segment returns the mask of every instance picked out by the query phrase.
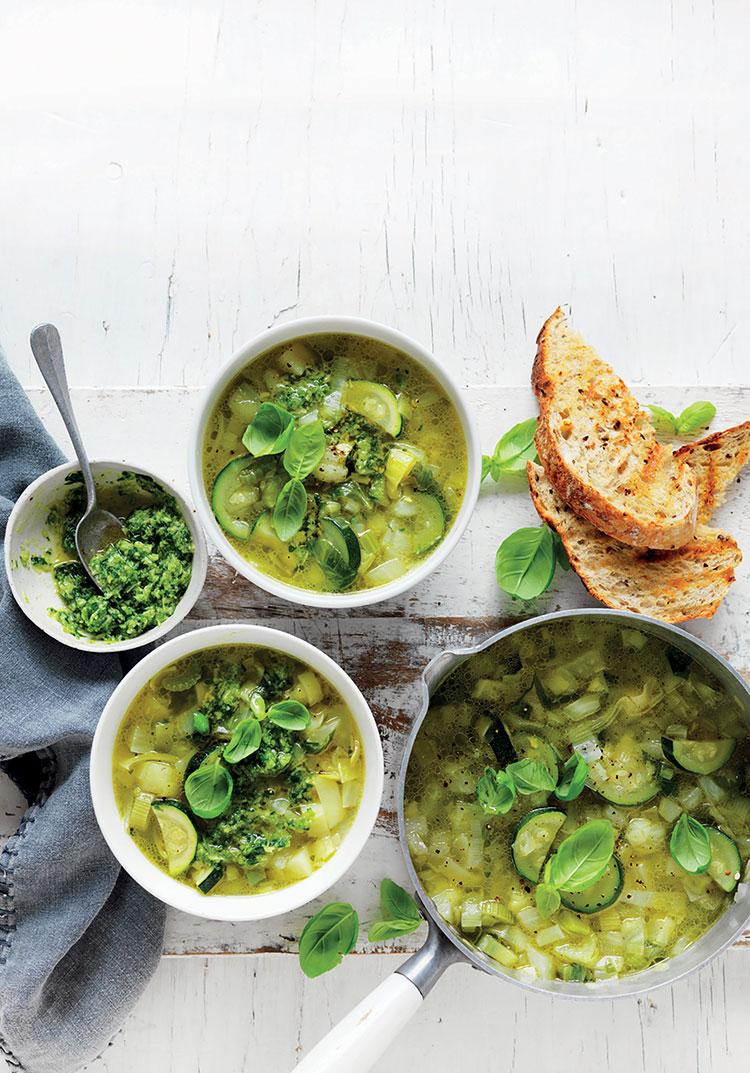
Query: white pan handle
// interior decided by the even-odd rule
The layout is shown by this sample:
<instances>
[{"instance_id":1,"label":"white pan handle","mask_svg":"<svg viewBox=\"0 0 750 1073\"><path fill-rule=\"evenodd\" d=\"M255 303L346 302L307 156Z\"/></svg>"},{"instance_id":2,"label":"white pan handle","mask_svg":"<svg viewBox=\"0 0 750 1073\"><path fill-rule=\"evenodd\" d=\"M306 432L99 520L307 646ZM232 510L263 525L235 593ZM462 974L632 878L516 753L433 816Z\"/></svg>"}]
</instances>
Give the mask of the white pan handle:
<instances>
[{"instance_id":1,"label":"white pan handle","mask_svg":"<svg viewBox=\"0 0 750 1073\"><path fill-rule=\"evenodd\" d=\"M366 1073L377 1061L422 1004L423 996L414 983L398 973L393 973L351 1011L313 1049L297 1066L295 1073Z\"/></svg>"},{"instance_id":2,"label":"white pan handle","mask_svg":"<svg viewBox=\"0 0 750 1073\"><path fill-rule=\"evenodd\" d=\"M367 1073L377 1061L420 1007L426 995L445 969L454 961L465 960L459 949L447 940L432 922L425 946L410 958L336 1025L295 1068L295 1073Z\"/></svg>"}]
</instances>

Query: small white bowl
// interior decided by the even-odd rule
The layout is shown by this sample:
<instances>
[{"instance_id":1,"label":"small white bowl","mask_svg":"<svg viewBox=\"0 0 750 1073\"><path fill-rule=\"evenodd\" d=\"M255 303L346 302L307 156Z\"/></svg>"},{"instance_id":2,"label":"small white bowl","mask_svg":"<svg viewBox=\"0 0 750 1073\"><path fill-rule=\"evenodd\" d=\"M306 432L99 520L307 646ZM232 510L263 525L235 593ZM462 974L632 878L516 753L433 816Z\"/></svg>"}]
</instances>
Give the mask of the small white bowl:
<instances>
[{"instance_id":1,"label":"small white bowl","mask_svg":"<svg viewBox=\"0 0 750 1073\"><path fill-rule=\"evenodd\" d=\"M150 653L129 672L114 691L101 716L93 740L90 765L91 790L95 814L105 840L123 868L148 892L173 908L201 917L239 922L264 919L296 909L324 893L350 868L366 843L378 815L384 782L382 749L377 727L367 702L352 680L333 660L306 641L274 629L248 624L209 626L174 638ZM114 744L122 720L131 702L148 681L177 659L217 645L257 644L296 657L326 679L344 699L356 723L364 748L365 778L361 802L351 825L334 855L309 877L277 891L254 895L205 895L165 874L142 853L127 831L114 797L112 763Z\"/></svg>"},{"instance_id":2,"label":"small white bowl","mask_svg":"<svg viewBox=\"0 0 750 1073\"><path fill-rule=\"evenodd\" d=\"M74 649L97 652L118 652L138 648L158 640L176 626L192 609L204 585L207 568L207 548L204 533L191 506L164 478L140 467L119 461L99 461L90 463L98 488L113 483L123 471L133 472L153 479L175 498L191 534L194 550L191 579L188 587L171 616L159 625L132 639L110 642L88 637L76 637L66 632L58 621L49 615L49 607L62 608L63 604L57 593L51 572L24 565L22 559L23 553L44 555L50 546L47 518L53 506L61 506L68 487L64 483L67 476L80 470L78 463L66 463L43 474L27 487L15 504L8 522L4 552L6 573L11 591L20 608L33 623L54 639Z\"/></svg>"},{"instance_id":3,"label":"small white bowl","mask_svg":"<svg viewBox=\"0 0 750 1073\"><path fill-rule=\"evenodd\" d=\"M193 429L189 457L189 476L192 494L198 513L210 539L237 572L266 591L295 603L313 607L336 608L353 608L381 602L393 598L421 582L445 560L460 539L476 505L481 481L481 449L477 434L458 387L429 351L413 340L392 328L361 318L341 316L318 316L288 322L265 331L239 348L205 391ZM216 404L230 381L247 365L281 343L302 337L327 333L353 334L374 339L402 351L431 374L444 390L457 411L466 440L468 464L467 481L461 507L446 537L420 564L393 581L380 586L344 593L323 593L288 584L265 573L242 557L229 541L214 516L203 481L202 450L206 426Z\"/></svg>"}]
</instances>

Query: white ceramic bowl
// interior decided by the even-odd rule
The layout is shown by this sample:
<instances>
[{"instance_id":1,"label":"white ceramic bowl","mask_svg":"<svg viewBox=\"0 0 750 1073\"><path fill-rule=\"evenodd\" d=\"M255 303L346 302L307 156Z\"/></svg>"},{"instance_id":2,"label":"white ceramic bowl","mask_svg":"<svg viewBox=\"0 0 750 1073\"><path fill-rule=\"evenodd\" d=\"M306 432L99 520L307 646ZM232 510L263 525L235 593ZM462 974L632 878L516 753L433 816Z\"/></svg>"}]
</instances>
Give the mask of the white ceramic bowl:
<instances>
[{"instance_id":1,"label":"white ceramic bowl","mask_svg":"<svg viewBox=\"0 0 750 1073\"><path fill-rule=\"evenodd\" d=\"M207 567L207 549L204 534L193 508L163 477L137 466L119 461L99 461L90 463L98 488L113 483L124 470L152 478L174 497L190 530L194 548L191 580L187 589L171 616L158 626L135 638L121 641L109 642L87 637L77 637L65 632L61 624L47 613L50 607L62 608L51 572L24 565L22 558L24 552L43 555L50 545L46 521L51 508L62 505L66 491L65 478L80 469L77 463L66 463L43 474L26 488L15 504L8 522L5 545L5 566L10 588L20 608L32 622L51 637L72 648L96 652L118 652L141 647L162 638L187 615L196 602L205 582Z\"/></svg>"},{"instance_id":2,"label":"white ceramic bowl","mask_svg":"<svg viewBox=\"0 0 750 1073\"><path fill-rule=\"evenodd\" d=\"M478 438L460 391L444 369L424 347L396 330L362 318L338 316L319 316L288 322L263 332L237 350L206 390L193 428L189 456L189 475L193 499L209 538L238 573L272 594L306 606L334 608L352 608L388 600L420 583L445 560L459 540L476 505L481 481L481 450ZM420 564L392 582L376 587L344 593L322 593L289 584L266 574L242 557L229 541L214 516L202 477L202 448L206 426L215 405L230 381L248 364L279 344L296 338L326 333L341 333L369 337L403 351L417 364L425 368L443 388L457 411L466 439L468 462L467 484L460 510L444 540Z\"/></svg>"},{"instance_id":3,"label":"white ceramic bowl","mask_svg":"<svg viewBox=\"0 0 750 1073\"><path fill-rule=\"evenodd\" d=\"M194 915L216 920L247 921L263 919L300 907L325 892L350 868L366 843L378 815L383 787L383 753L376 724L366 701L352 680L333 660L306 641L277 630L249 624L217 625L189 632L171 640L150 653L131 670L114 691L101 716L92 744L90 774L92 798L97 821L111 850L124 869L153 896L175 908ZM365 781L359 809L335 854L309 877L277 891L255 895L206 896L162 872L141 851L127 832L115 801L112 770L112 755L118 729L131 702L150 679L176 660L206 648L237 644L261 645L287 654L306 664L329 681L345 701L355 721L361 737L365 761Z\"/></svg>"}]
</instances>

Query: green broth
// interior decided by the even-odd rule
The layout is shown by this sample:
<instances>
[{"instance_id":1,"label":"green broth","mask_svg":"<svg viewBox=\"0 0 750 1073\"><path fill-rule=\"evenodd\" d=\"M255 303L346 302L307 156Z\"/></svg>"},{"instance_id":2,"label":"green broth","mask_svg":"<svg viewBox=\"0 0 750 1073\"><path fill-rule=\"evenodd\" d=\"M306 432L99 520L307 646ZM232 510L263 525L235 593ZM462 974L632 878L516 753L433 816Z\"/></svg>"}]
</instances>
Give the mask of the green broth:
<instances>
[{"instance_id":1,"label":"green broth","mask_svg":"<svg viewBox=\"0 0 750 1073\"><path fill-rule=\"evenodd\" d=\"M188 885L212 895L253 894L279 889L309 876L336 852L358 809L364 780L364 757L356 723L340 695L324 677L284 653L258 646L240 645L206 649L169 666L148 683L132 702L118 732L113 755L113 781L117 806L135 843L155 865ZM188 776L214 762L231 775L232 795L218 814L208 819L194 812L195 800L185 793ZM256 717L260 724L259 741L252 754L228 761L226 749L240 723ZM301 729L284 728L273 723L273 706L290 700L310 713L308 725Z\"/></svg>"},{"instance_id":2,"label":"green broth","mask_svg":"<svg viewBox=\"0 0 750 1073\"><path fill-rule=\"evenodd\" d=\"M375 340L348 334L321 334L279 345L245 367L228 386L208 420L203 447L203 477L217 520L240 555L266 574L303 589L333 591L365 589L385 584L407 573L445 538L460 508L467 480L467 447L458 413L439 383L407 355ZM294 419L295 427L321 419L325 433L325 455L303 481L307 499L298 531L281 539L273 509L290 474L284 468L282 450L260 457L251 456L241 440L262 403L281 405Z\"/></svg>"},{"instance_id":3,"label":"green broth","mask_svg":"<svg viewBox=\"0 0 750 1073\"><path fill-rule=\"evenodd\" d=\"M750 853L750 799L746 793L750 750L741 707L704 667L657 639L618 624L570 618L512 635L460 664L438 687L414 746L406 780L405 811L408 846L421 883L443 917L467 940L508 970L530 977L597 981L642 970L689 947L723 914ZM594 819L606 819L615 831L615 855L606 876L583 895L564 895L562 907L544 918L535 905L536 882L563 840ZM588 783L574 801L558 800L553 792L520 793L507 813L488 816L477 800L476 785L488 767L499 770L516 757L536 758L559 772L574 747L588 759ZM669 852L670 835L683 812L713 830L712 839L729 850L729 868L717 856L705 874L688 874ZM674 752L705 773L682 770L665 755L671 741L682 743ZM541 841L529 841L522 829L532 810L555 808L561 815L538 813L527 829L541 831Z\"/></svg>"}]
</instances>

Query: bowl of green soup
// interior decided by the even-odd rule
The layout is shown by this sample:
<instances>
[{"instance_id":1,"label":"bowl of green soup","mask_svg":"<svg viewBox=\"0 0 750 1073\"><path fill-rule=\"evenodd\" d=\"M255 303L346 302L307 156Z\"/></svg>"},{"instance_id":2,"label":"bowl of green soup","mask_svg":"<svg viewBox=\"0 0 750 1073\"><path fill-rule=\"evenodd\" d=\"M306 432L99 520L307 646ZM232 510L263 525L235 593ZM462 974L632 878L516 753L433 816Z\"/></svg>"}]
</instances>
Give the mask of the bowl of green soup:
<instances>
[{"instance_id":1,"label":"bowl of green soup","mask_svg":"<svg viewBox=\"0 0 750 1073\"><path fill-rule=\"evenodd\" d=\"M392 598L423 579L442 562L460 538L476 502L481 476L481 451L460 392L433 355L395 330L354 317L315 317L275 327L239 349L206 392L196 421L189 467L194 498L209 537L237 572L272 593L303 605L351 608Z\"/></svg>"},{"instance_id":2,"label":"bowl of green soup","mask_svg":"<svg viewBox=\"0 0 750 1073\"><path fill-rule=\"evenodd\" d=\"M363 848L377 817L383 786L382 750L375 721L361 693L340 667L306 641L275 630L253 625L220 625L194 631L168 642L144 658L120 683L104 710L91 747L91 787L95 813L105 839L125 870L149 892L177 909L206 918L238 921L261 919L296 908L323 893L345 873Z\"/></svg>"},{"instance_id":3,"label":"bowl of green soup","mask_svg":"<svg viewBox=\"0 0 750 1073\"><path fill-rule=\"evenodd\" d=\"M114 461L94 461L91 466L101 504L122 520L124 536L95 555L91 565L100 589L90 581L77 557L74 538L76 525L85 510L86 498L82 476L76 463L66 463L43 474L23 491L9 517L5 547L5 565L11 591L24 614L49 636L70 647L95 652L118 652L142 646L162 638L190 612L202 590L207 568L206 541L194 508L163 478L141 468Z\"/></svg>"}]
</instances>

